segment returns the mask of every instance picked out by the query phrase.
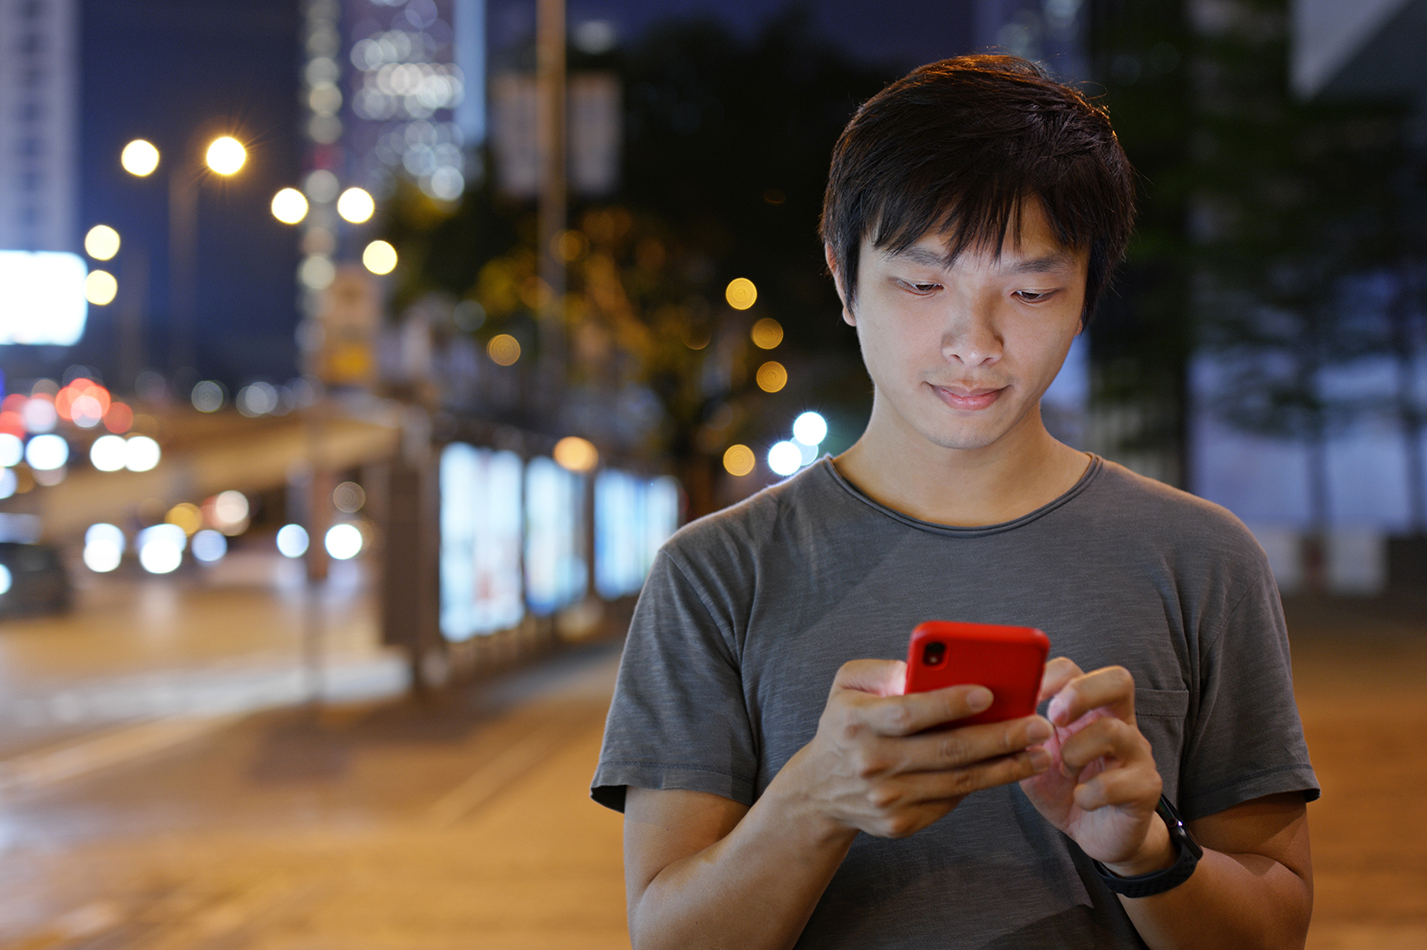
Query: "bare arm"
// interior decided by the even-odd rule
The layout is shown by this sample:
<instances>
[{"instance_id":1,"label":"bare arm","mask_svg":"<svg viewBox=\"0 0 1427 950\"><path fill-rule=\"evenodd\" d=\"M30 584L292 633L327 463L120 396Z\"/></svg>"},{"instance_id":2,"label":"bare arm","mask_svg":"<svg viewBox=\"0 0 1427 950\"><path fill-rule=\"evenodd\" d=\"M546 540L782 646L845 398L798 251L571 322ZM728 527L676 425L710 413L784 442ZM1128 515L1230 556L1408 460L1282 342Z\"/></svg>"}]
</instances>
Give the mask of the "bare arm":
<instances>
[{"instance_id":1,"label":"bare arm","mask_svg":"<svg viewBox=\"0 0 1427 950\"><path fill-rule=\"evenodd\" d=\"M1176 857L1166 827L1154 810L1163 786L1146 739L1138 730L1134 712L1134 682L1127 671L1116 666L1085 674L1064 657L1048 664L1041 698L1053 697L1048 714L1058 733L1048 746L1057 767L1022 783L1029 798L1048 820L1116 874L1135 877L1169 867ZM1119 898L1141 936L1153 950L1188 950L1228 947L1269 950L1304 947L1312 902L1311 870L1305 805L1301 793L1267 796L1192 822L1189 829L1206 851L1194 872L1185 883L1152 898Z\"/></svg>"},{"instance_id":2,"label":"bare arm","mask_svg":"<svg viewBox=\"0 0 1427 950\"><path fill-rule=\"evenodd\" d=\"M947 814L968 792L1023 779L1049 766L1049 755L1026 748L1049 737L1050 725L1039 716L927 734L922 730L978 712L989 703L989 693L979 687L957 687L909 696L898 696L904 665L899 661L856 661L840 669L814 739L790 759L751 808L715 795L688 791L628 789L625 814L625 860L630 932L636 950L735 946L755 950L792 947L859 830L886 837L908 836Z\"/></svg>"}]
</instances>

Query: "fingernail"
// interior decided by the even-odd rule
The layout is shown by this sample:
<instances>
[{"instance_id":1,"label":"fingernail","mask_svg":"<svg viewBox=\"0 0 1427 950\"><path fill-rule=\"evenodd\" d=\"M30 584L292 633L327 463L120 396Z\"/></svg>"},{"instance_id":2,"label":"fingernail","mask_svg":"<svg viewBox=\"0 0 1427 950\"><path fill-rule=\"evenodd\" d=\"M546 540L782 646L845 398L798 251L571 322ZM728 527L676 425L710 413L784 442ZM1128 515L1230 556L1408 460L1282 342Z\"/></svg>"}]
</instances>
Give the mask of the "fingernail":
<instances>
[{"instance_id":1,"label":"fingernail","mask_svg":"<svg viewBox=\"0 0 1427 950\"><path fill-rule=\"evenodd\" d=\"M1046 749L1038 747L1030 750L1029 757L1030 764L1037 773L1046 771L1052 766L1052 758L1050 754Z\"/></svg>"},{"instance_id":2,"label":"fingernail","mask_svg":"<svg viewBox=\"0 0 1427 950\"><path fill-rule=\"evenodd\" d=\"M989 707L993 700L993 695L990 690L980 687L972 688L967 694L966 701L969 707L974 711L980 711Z\"/></svg>"}]
</instances>

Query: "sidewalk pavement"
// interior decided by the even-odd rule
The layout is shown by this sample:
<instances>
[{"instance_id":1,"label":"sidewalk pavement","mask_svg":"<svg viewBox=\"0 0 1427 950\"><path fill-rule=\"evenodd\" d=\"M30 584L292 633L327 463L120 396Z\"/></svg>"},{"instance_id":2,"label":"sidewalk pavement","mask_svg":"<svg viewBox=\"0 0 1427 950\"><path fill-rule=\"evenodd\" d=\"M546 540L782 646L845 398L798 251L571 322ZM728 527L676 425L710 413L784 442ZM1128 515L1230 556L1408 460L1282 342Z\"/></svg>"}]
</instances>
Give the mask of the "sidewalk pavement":
<instances>
[{"instance_id":1,"label":"sidewalk pavement","mask_svg":"<svg viewBox=\"0 0 1427 950\"><path fill-rule=\"evenodd\" d=\"M613 646L578 650L531 670L470 687L442 708L404 702L279 711L254 716L190 746L8 803L0 827L0 949L65 950L545 950L626 948L619 817L590 803L587 792L617 658ZM1427 945L1427 827L1420 819L1427 796L1427 757L1420 752L1427 719L1427 615L1369 604L1300 601L1289 604L1299 699L1324 798L1310 807L1318 894L1309 950L1419 950Z\"/></svg>"}]
</instances>

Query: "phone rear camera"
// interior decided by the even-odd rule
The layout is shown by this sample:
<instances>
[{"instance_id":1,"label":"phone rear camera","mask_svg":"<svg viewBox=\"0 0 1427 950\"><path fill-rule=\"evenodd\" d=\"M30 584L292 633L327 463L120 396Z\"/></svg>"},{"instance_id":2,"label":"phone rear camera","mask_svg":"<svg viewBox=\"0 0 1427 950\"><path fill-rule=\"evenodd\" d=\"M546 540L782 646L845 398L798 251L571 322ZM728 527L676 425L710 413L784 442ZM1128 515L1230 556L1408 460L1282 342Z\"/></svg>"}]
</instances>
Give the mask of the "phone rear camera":
<instances>
[{"instance_id":1,"label":"phone rear camera","mask_svg":"<svg viewBox=\"0 0 1427 950\"><path fill-rule=\"evenodd\" d=\"M927 666L935 666L939 665L944 661L946 653L946 644L939 641L935 641L925 644L923 652L923 663Z\"/></svg>"}]
</instances>

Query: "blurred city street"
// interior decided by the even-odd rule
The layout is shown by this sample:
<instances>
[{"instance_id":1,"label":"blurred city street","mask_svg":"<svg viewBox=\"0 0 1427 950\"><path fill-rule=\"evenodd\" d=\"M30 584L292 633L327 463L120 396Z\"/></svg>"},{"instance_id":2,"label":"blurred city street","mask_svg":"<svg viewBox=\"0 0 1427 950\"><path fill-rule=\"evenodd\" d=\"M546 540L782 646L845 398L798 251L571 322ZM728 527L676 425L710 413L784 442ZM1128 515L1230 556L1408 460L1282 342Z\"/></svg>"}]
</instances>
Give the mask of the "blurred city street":
<instances>
[{"instance_id":1,"label":"blurred city street","mask_svg":"<svg viewBox=\"0 0 1427 950\"><path fill-rule=\"evenodd\" d=\"M619 817L589 802L587 792L617 660L616 643L588 644L426 699L406 696L400 663L374 648L374 622L357 578L336 574L321 593L326 643L321 702L308 702L314 678L303 667L304 604L301 586L245 584L236 566L227 584L153 580L92 592L74 618L8 624L0 639L7 677L19 691L6 710L0 914L0 948L250 948L254 950L625 947ZM1410 817L1427 797L1427 762L1418 751L1427 716L1420 685L1427 672L1427 627L1418 611L1377 601L1289 601L1299 698L1325 797L1311 808L1317 888L1312 950L1403 950L1427 946L1427 832ZM88 767L17 770L17 763L63 759L52 750L91 750Z\"/></svg>"}]
</instances>

